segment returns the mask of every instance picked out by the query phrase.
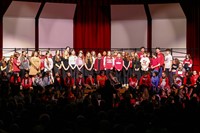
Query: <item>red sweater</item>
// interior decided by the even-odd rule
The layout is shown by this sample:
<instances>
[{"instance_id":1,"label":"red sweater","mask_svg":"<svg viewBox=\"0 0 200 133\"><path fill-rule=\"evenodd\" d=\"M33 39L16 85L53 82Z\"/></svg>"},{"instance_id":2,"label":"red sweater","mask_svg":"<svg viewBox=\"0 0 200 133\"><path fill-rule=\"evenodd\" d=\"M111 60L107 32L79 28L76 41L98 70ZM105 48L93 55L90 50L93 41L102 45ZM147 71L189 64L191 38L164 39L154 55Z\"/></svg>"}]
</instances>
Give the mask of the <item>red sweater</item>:
<instances>
[{"instance_id":1,"label":"red sweater","mask_svg":"<svg viewBox=\"0 0 200 133\"><path fill-rule=\"evenodd\" d=\"M90 79L91 78L87 77L86 82L86 84L91 85L95 84L94 83L94 78Z\"/></svg>"},{"instance_id":2,"label":"red sweater","mask_svg":"<svg viewBox=\"0 0 200 133\"><path fill-rule=\"evenodd\" d=\"M188 68L189 66L191 69L193 62L191 59L184 59L183 61L183 65L188 64Z\"/></svg>"},{"instance_id":3,"label":"red sweater","mask_svg":"<svg viewBox=\"0 0 200 133\"><path fill-rule=\"evenodd\" d=\"M30 78L23 78L22 80L22 84L21 82L23 89L29 89L32 85L32 79ZM25 84L25 80L27 80L26 82Z\"/></svg>"},{"instance_id":4,"label":"red sweater","mask_svg":"<svg viewBox=\"0 0 200 133\"><path fill-rule=\"evenodd\" d=\"M107 69L113 69L114 65L114 59L111 57L106 56L105 58L104 56L104 68Z\"/></svg>"},{"instance_id":5,"label":"red sweater","mask_svg":"<svg viewBox=\"0 0 200 133\"><path fill-rule=\"evenodd\" d=\"M19 63L20 63L15 57L13 60L13 72L20 72Z\"/></svg>"},{"instance_id":6,"label":"red sweater","mask_svg":"<svg viewBox=\"0 0 200 133\"><path fill-rule=\"evenodd\" d=\"M169 80L166 76L165 79L165 83L166 81L165 87L169 87L170 85L169 84ZM163 83L163 78L161 77L159 82L159 86L161 86L162 81Z\"/></svg>"},{"instance_id":7,"label":"red sweater","mask_svg":"<svg viewBox=\"0 0 200 133\"><path fill-rule=\"evenodd\" d=\"M114 64L115 69L119 71L121 71L123 67L123 59L121 58L116 58Z\"/></svg>"},{"instance_id":8,"label":"red sweater","mask_svg":"<svg viewBox=\"0 0 200 133\"><path fill-rule=\"evenodd\" d=\"M129 78L129 86L133 87L133 88L137 87L138 80L136 79L138 78Z\"/></svg>"},{"instance_id":9,"label":"red sweater","mask_svg":"<svg viewBox=\"0 0 200 133\"><path fill-rule=\"evenodd\" d=\"M149 75L143 75L140 79L140 85L144 85L148 87L152 86L151 85L151 79Z\"/></svg>"},{"instance_id":10,"label":"red sweater","mask_svg":"<svg viewBox=\"0 0 200 133\"><path fill-rule=\"evenodd\" d=\"M162 53L158 53L160 54L157 54L158 61L160 64L160 66L163 66L164 64L164 55Z\"/></svg>"},{"instance_id":11,"label":"red sweater","mask_svg":"<svg viewBox=\"0 0 200 133\"><path fill-rule=\"evenodd\" d=\"M199 76L200 75L195 74L197 75L192 75L192 81L193 83L191 84L195 85L197 80Z\"/></svg>"},{"instance_id":12,"label":"red sweater","mask_svg":"<svg viewBox=\"0 0 200 133\"><path fill-rule=\"evenodd\" d=\"M151 67L153 67L159 64L159 62L158 58L152 58L151 61L150 65L151 63ZM159 70L159 66L157 67L156 67L153 69L158 71Z\"/></svg>"},{"instance_id":13,"label":"red sweater","mask_svg":"<svg viewBox=\"0 0 200 133\"><path fill-rule=\"evenodd\" d=\"M186 85L194 85L194 82L192 76L190 78L189 76L190 84L187 83L187 78L189 77L184 77L183 80L183 84Z\"/></svg>"},{"instance_id":14,"label":"red sweater","mask_svg":"<svg viewBox=\"0 0 200 133\"><path fill-rule=\"evenodd\" d=\"M10 81L11 84L16 85L20 85L21 81L21 78L19 77L18 76L16 80L15 81L14 76L11 76Z\"/></svg>"},{"instance_id":15,"label":"red sweater","mask_svg":"<svg viewBox=\"0 0 200 133\"><path fill-rule=\"evenodd\" d=\"M95 71L104 70L103 62L103 58L101 58L101 59L96 58L95 61L94 65L94 69ZM100 69L98 69L98 66L100 66ZM100 65L99 63L98 65L99 61L100 60Z\"/></svg>"},{"instance_id":16,"label":"red sweater","mask_svg":"<svg viewBox=\"0 0 200 133\"><path fill-rule=\"evenodd\" d=\"M139 52L137 53L139 58L141 59L143 57L143 53L141 52Z\"/></svg>"}]
</instances>

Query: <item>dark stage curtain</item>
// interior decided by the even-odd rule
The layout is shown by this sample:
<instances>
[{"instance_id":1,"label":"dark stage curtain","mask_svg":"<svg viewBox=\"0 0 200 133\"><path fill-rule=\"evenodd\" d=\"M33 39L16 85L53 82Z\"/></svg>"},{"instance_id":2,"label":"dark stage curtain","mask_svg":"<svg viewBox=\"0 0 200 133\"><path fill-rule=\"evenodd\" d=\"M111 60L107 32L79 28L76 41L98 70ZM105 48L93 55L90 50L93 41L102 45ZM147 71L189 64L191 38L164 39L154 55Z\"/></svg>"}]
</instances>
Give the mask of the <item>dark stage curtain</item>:
<instances>
[{"instance_id":1,"label":"dark stage curtain","mask_svg":"<svg viewBox=\"0 0 200 133\"><path fill-rule=\"evenodd\" d=\"M193 60L194 66L193 64L193 69L196 70L200 71L200 7L197 2L198 1L189 1L181 3L181 5L186 15L187 19L187 46L186 44L187 49L187 53L190 54Z\"/></svg>"},{"instance_id":2,"label":"dark stage curtain","mask_svg":"<svg viewBox=\"0 0 200 133\"><path fill-rule=\"evenodd\" d=\"M108 3L106 1L108 0L78 0L74 18L74 48L78 50L80 49L92 51L90 50L100 51L98 52L105 50L110 50L111 35L110 20L110 7Z\"/></svg>"}]
</instances>

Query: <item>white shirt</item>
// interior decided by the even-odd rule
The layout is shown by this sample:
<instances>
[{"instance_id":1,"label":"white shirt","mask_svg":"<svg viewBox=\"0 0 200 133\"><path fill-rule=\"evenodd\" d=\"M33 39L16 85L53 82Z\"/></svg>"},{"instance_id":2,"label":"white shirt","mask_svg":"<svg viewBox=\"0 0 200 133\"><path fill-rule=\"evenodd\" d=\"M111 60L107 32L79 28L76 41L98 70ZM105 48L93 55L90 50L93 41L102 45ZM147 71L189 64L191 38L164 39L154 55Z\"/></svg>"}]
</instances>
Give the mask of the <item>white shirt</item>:
<instances>
[{"instance_id":1,"label":"white shirt","mask_svg":"<svg viewBox=\"0 0 200 133\"><path fill-rule=\"evenodd\" d=\"M141 63L141 67L143 68L140 68L144 71L148 71L148 69L150 61L148 57L142 57L140 61Z\"/></svg>"},{"instance_id":2,"label":"white shirt","mask_svg":"<svg viewBox=\"0 0 200 133\"><path fill-rule=\"evenodd\" d=\"M69 58L69 64L72 65L76 65L77 56L72 56L72 54Z\"/></svg>"},{"instance_id":3,"label":"white shirt","mask_svg":"<svg viewBox=\"0 0 200 133\"><path fill-rule=\"evenodd\" d=\"M171 67L172 58L171 54L169 54L165 56L165 68L170 69Z\"/></svg>"},{"instance_id":4,"label":"white shirt","mask_svg":"<svg viewBox=\"0 0 200 133\"><path fill-rule=\"evenodd\" d=\"M53 62L52 58L47 58L47 59L44 60L44 68L45 66L44 71L46 72L47 71L51 71L53 68ZM48 59L49 63L49 64L48 66L47 60Z\"/></svg>"}]
</instances>

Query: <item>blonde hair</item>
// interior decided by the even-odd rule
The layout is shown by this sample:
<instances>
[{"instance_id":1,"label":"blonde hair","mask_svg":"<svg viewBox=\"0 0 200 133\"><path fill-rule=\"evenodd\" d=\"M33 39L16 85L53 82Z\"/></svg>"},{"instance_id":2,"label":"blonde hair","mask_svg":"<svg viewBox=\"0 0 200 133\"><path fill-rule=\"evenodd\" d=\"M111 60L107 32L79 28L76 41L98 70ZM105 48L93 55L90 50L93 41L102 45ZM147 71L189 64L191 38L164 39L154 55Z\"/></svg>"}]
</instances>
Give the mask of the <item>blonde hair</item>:
<instances>
[{"instance_id":1,"label":"blonde hair","mask_svg":"<svg viewBox=\"0 0 200 133\"><path fill-rule=\"evenodd\" d=\"M93 60L90 52L87 52L86 54L85 61L86 59L86 64L88 64L88 58L89 60L92 64ZM89 57L88 55L89 53Z\"/></svg>"}]
</instances>

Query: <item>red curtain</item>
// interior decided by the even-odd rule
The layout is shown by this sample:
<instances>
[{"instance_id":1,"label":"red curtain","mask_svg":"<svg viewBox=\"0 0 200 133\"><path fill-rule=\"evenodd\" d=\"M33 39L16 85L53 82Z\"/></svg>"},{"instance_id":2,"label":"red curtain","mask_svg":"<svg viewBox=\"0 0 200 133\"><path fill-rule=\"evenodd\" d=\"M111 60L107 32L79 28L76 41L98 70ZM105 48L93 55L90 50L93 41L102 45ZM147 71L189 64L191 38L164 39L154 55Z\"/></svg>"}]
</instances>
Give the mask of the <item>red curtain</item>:
<instances>
[{"instance_id":1,"label":"red curtain","mask_svg":"<svg viewBox=\"0 0 200 133\"><path fill-rule=\"evenodd\" d=\"M93 50L97 51L110 50L111 33L110 26L110 7L106 0L78 0L74 18L74 48L78 50L81 49L85 51L89 51Z\"/></svg>"},{"instance_id":2,"label":"red curtain","mask_svg":"<svg viewBox=\"0 0 200 133\"><path fill-rule=\"evenodd\" d=\"M200 7L197 2L198 1L186 1L188 2L181 3L181 5L186 15L187 19L187 46L186 44L187 49L187 53L190 54L193 60L193 69L196 70L200 71Z\"/></svg>"}]
</instances>

